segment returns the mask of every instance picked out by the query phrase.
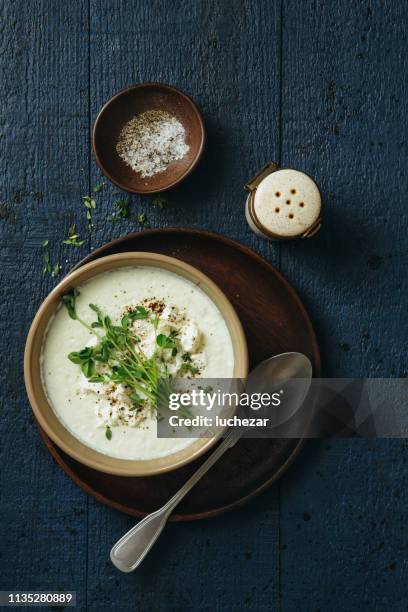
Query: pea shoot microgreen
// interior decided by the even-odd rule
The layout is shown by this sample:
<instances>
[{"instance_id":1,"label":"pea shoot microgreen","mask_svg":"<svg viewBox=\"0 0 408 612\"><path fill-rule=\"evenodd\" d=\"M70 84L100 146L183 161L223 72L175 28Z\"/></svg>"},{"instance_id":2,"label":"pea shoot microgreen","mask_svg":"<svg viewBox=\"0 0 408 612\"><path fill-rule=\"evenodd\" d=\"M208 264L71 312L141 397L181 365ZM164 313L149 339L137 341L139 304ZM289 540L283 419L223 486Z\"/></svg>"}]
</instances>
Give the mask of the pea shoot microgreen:
<instances>
[{"instance_id":1,"label":"pea shoot microgreen","mask_svg":"<svg viewBox=\"0 0 408 612\"><path fill-rule=\"evenodd\" d=\"M115 324L107 314L96 304L89 304L90 310L97 316L90 324L80 317L77 310L77 299L80 293L74 288L62 295L62 301L71 319L76 320L98 339L95 346L87 346L78 351L71 352L68 356L69 360L80 367L81 371L90 383L110 383L123 385L131 404L130 411L139 410L147 400L151 407L157 410L168 406L168 398L173 388L173 376L168 373L164 351L170 351L171 356L175 356L180 348L177 329L167 334L157 332L159 319L155 313L141 305L129 309L124 315L119 324ZM140 345L141 341L134 330L133 321L146 320L150 322L155 334L155 349L149 358ZM199 371L192 364L188 353L184 353L183 362L174 377L188 374L196 375ZM110 441L112 434L111 429L107 427L106 436Z\"/></svg>"},{"instance_id":2,"label":"pea shoot microgreen","mask_svg":"<svg viewBox=\"0 0 408 612\"><path fill-rule=\"evenodd\" d=\"M64 304L67 309L69 315L73 320L77 319L76 308L76 298L80 295L79 291L75 288L74 288L62 295L62 300Z\"/></svg>"},{"instance_id":3,"label":"pea shoot microgreen","mask_svg":"<svg viewBox=\"0 0 408 612\"><path fill-rule=\"evenodd\" d=\"M78 289L73 289L62 296L62 300L71 318L76 320L98 337L98 344L93 347L86 347L82 350L70 353L68 357L72 362L79 365L83 373L90 382L99 382L110 381L116 384L121 384L132 390L132 394L141 394L149 399L155 406L157 402L158 387L160 379L168 375L160 371L156 354L151 357L147 357L139 346L140 340L132 329L130 323L134 320L151 318L153 314L142 306L137 307L129 312L123 317L120 325L115 325L109 316L103 313L101 309L95 304L89 304L90 309L96 314L96 320L89 324L79 317L76 308L76 301L79 294ZM136 401L136 395L133 395L132 402ZM104 365L101 369L97 364Z\"/></svg>"},{"instance_id":4,"label":"pea shoot microgreen","mask_svg":"<svg viewBox=\"0 0 408 612\"><path fill-rule=\"evenodd\" d=\"M168 336L163 334L159 334L156 339L156 342L159 347L166 349L172 349L176 348L176 344L174 340L171 336Z\"/></svg>"}]
</instances>

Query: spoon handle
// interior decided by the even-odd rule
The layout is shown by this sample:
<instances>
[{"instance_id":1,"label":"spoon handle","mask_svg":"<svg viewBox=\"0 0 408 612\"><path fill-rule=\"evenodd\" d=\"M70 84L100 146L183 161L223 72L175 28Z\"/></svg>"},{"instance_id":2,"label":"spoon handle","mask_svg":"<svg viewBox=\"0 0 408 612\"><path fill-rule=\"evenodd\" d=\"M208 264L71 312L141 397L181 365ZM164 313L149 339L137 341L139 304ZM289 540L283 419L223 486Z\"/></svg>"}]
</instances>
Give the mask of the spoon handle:
<instances>
[{"instance_id":1,"label":"spoon handle","mask_svg":"<svg viewBox=\"0 0 408 612\"><path fill-rule=\"evenodd\" d=\"M147 516L126 533L111 549L110 557L112 562L117 568L123 572L130 572L137 568L150 550L162 531L172 511L191 489L229 448L234 445L240 436L236 431L230 430L220 444L208 458L175 494L168 502L159 509Z\"/></svg>"},{"instance_id":2,"label":"spoon handle","mask_svg":"<svg viewBox=\"0 0 408 612\"><path fill-rule=\"evenodd\" d=\"M223 440L219 445L200 467L198 468L186 482L162 508L161 510L167 509L170 513L191 489L205 474L229 448L232 447L241 436L235 431L232 429L228 431Z\"/></svg>"}]
</instances>

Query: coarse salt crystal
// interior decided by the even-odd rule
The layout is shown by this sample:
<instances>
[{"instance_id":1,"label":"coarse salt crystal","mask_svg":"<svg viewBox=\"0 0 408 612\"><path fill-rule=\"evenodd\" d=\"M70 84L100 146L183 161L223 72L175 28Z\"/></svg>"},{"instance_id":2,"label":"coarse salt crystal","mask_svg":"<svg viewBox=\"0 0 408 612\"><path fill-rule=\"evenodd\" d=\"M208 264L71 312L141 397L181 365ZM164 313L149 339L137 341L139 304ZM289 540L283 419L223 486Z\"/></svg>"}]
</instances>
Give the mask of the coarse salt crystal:
<instances>
[{"instance_id":1,"label":"coarse salt crystal","mask_svg":"<svg viewBox=\"0 0 408 612\"><path fill-rule=\"evenodd\" d=\"M116 148L119 155L133 170L140 173L143 178L152 176L165 170L171 162L182 159L189 152L189 147L185 141L185 129L177 118L164 111L148 110L134 117L126 123L120 133Z\"/></svg>"}]
</instances>

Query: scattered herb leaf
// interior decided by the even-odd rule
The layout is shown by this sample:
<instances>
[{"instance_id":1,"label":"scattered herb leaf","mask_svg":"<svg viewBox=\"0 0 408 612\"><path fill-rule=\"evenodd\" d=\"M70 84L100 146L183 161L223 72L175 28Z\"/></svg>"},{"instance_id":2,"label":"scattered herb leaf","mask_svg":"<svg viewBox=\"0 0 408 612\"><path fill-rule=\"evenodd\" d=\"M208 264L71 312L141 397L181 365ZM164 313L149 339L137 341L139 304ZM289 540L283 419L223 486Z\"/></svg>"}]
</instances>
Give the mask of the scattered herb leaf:
<instances>
[{"instance_id":1,"label":"scattered herb leaf","mask_svg":"<svg viewBox=\"0 0 408 612\"><path fill-rule=\"evenodd\" d=\"M112 438L112 431L109 426L106 426L105 435L108 440L111 440Z\"/></svg>"},{"instance_id":2,"label":"scattered herb leaf","mask_svg":"<svg viewBox=\"0 0 408 612\"><path fill-rule=\"evenodd\" d=\"M128 197L126 198L119 198L114 201L115 211L116 209L115 218L128 218L130 215L130 198Z\"/></svg>"},{"instance_id":3,"label":"scattered herb leaf","mask_svg":"<svg viewBox=\"0 0 408 612\"><path fill-rule=\"evenodd\" d=\"M63 244L69 245L73 246L78 247L82 246L85 242L85 240L81 240L79 239L79 235L76 230L76 225L74 224L69 227L67 239L63 240Z\"/></svg>"},{"instance_id":4,"label":"scattered herb leaf","mask_svg":"<svg viewBox=\"0 0 408 612\"><path fill-rule=\"evenodd\" d=\"M195 375L199 373L200 372L199 368L196 367L189 363L184 362L186 363L183 363L178 371L178 375L182 375L188 373Z\"/></svg>"},{"instance_id":5,"label":"scattered herb leaf","mask_svg":"<svg viewBox=\"0 0 408 612\"><path fill-rule=\"evenodd\" d=\"M44 255L44 266L43 273L44 275L49 273L50 275L52 272L52 268L50 260L50 256L48 252L47 251Z\"/></svg>"},{"instance_id":6,"label":"scattered herb leaf","mask_svg":"<svg viewBox=\"0 0 408 612\"><path fill-rule=\"evenodd\" d=\"M106 182L102 182L94 186L93 191L94 193L98 193L102 191L106 186Z\"/></svg>"},{"instance_id":7,"label":"scattered herb leaf","mask_svg":"<svg viewBox=\"0 0 408 612\"><path fill-rule=\"evenodd\" d=\"M50 255L48 251L47 250L44 254L44 262L43 275L49 274L53 277L57 276L60 274L61 270L61 264L57 262L53 265L51 262Z\"/></svg>"},{"instance_id":8,"label":"scattered herb leaf","mask_svg":"<svg viewBox=\"0 0 408 612\"><path fill-rule=\"evenodd\" d=\"M151 226L151 225L147 218L146 213L142 213L137 216L137 221L145 228L150 228Z\"/></svg>"},{"instance_id":9,"label":"scattered herb leaf","mask_svg":"<svg viewBox=\"0 0 408 612\"><path fill-rule=\"evenodd\" d=\"M87 210L86 211L86 218L88 222L87 229L88 227L88 233L91 234L93 229L92 216L93 210L97 209L96 208L96 200L90 196L83 196L83 203Z\"/></svg>"},{"instance_id":10,"label":"scattered herb leaf","mask_svg":"<svg viewBox=\"0 0 408 612\"><path fill-rule=\"evenodd\" d=\"M82 198L86 208L91 209L96 209L96 203L95 199L94 199L89 196L85 196Z\"/></svg>"},{"instance_id":11,"label":"scattered herb leaf","mask_svg":"<svg viewBox=\"0 0 408 612\"><path fill-rule=\"evenodd\" d=\"M151 204L154 206L158 207L161 209L163 209L165 205L169 204L168 203L167 199L162 195L157 195L152 201L151 199Z\"/></svg>"}]
</instances>

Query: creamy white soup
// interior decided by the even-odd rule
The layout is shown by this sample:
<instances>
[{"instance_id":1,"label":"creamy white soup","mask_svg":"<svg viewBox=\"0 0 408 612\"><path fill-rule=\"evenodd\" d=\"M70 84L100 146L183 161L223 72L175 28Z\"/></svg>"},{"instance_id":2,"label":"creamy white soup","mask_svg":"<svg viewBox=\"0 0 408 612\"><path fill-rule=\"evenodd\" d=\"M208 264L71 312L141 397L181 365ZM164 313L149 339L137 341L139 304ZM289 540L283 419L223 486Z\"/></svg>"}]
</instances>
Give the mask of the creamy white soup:
<instances>
[{"instance_id":1,"label":"creamy white soup","mask_svg":"<svg viewBox=\"0 0 408 612\"><path fill-rule=\"evenodd\" d=\"M193 439L170 439L157 437L157 407L154 403L156 381L172 378L232 378L234 365L231 337L221 312L207 295L196 285L184 278L167 270L153 267L126 267L101 274L81 285L66 298L66 304L60 307L50 322L44 339L41 358L43 383L49 401L55 413L67 429L85 444L105 454L119 458L136 460L163 457L182 449L192 443Z\"/></svg>"}]
</instances>

